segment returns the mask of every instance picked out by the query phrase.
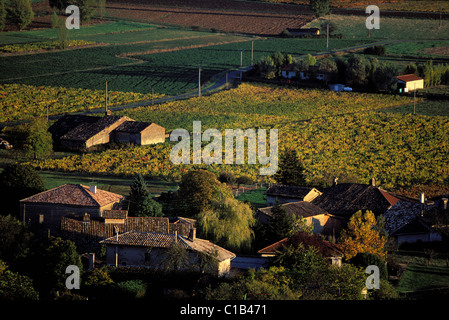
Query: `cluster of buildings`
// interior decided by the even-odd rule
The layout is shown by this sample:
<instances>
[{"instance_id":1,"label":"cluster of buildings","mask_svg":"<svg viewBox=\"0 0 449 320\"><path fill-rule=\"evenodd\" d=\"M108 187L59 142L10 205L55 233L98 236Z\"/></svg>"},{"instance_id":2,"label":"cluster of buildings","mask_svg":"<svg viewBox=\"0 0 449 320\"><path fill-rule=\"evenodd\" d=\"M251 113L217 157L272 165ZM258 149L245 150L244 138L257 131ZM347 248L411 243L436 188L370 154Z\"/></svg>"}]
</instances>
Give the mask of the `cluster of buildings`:
<instances>
[{"instance_id":1,"label":"cluster of buildings","mask_svg":"<svg viewBox=\"0 0 449 320\"><path fill-rule=\"evenodd\" d=\"M272 210L277 203L289 214L303 218L312 228L314 234L323 236L330 239L335 238L346 225L352 215L360 210L364 211L371 210L376 216L383 215L385 219L385 229L390 237L394 238L397 244L423 242L442 241L442 234L449 230L449 222L448 195L444 195L431 199L426 199L423 193L419 199L407 197L389 192L377 186L374 179L368 184L348 183L339 183L336 177L332 186L321 191L312 187L274 185L266 191L267 207L257 209L257 218L262 223L269 223L273 219ZM342 253L338 246L330 242L322 241L328 255L328 259L337 264L341 263ZM290 240L287 238L258 251L262 255L272 255L282 246Z\"/></svg>"},{"instance_id":2,"label":"cluster of buildings","mask_svg":"<svg viewBox=\"0 0 449 320\"><path fill-rule=\"evenodd\" d=\"M233 253L207 240L196 237L196 220L180 217L129 217L127 210L123 210L123 196L91 186L76 184L66 184L19 201L23 221L31 226L41 236L52 234L74 241L80 250L94 255L100 251L102 245L106 247L105 264L116 266L132 266L162 268L170 249L175 243L188 251L190 266L201 266L200 259L205 256L210 257L208 271L219 276L229 275L231 267L240 268L239 264L245 265L245 260L238 257ZM404 242L425 242L442 240L441 231L447 231L449 221L448 198L443 196L428 200L423 195L418 199L401 196L384 190L375 184L374 178L369 184L347 183L339 183L336 178L332 186L323 190L312 187L273 185L266 191L266 200L267 206L256 210L257 220L263 224L269 224L273 218L273 206L280 205L289 214L303 218L312 229L313 235L297 234L290 238L282 239L259 250L251 267L263 266L283 247L295 241L314 244L330 263L340 265L344 254L339 245L323 239L334 239L346 225L352 215L359 210L370 210L377 216L382 214L385 218L385 230L400 244Z\"/></svg>"}]
</instances>

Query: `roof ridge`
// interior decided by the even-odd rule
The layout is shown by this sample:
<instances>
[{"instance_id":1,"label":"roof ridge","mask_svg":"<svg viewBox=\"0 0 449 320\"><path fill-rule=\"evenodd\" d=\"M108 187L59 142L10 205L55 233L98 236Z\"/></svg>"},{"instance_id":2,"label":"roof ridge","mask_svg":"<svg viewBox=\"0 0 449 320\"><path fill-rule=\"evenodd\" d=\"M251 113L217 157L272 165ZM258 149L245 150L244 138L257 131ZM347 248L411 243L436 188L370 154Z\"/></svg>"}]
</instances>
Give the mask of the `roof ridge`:
<instances>
[{"instance_id":1,"label":"roof ridge","mask_svg":"<svg viewBox=\"0 0 449 320\"><path fill-rule=\"evenodd\" d=\"M82 191L83 192L92 199L95 203L101 207L101 205L91 194L90 190L90 186L88 186L81 184L75 184L78 188L79 186ZM101 190L97 188L97 192L99 190Z\"/></svg>"},{"instance_id":2,"label":"roof ridge","mask_svg":"<svg viewBox=\"0 0 449 320\"><path fill-rule=\"evenodd\" d=\"M35 194L23 199L19 200L19 202L28 200L29 199L37 196L41 194L46 193L50 191L52 191L70 184L64 184L50 189L48 190L43 191Z\"/></svg>"}]
</instances>

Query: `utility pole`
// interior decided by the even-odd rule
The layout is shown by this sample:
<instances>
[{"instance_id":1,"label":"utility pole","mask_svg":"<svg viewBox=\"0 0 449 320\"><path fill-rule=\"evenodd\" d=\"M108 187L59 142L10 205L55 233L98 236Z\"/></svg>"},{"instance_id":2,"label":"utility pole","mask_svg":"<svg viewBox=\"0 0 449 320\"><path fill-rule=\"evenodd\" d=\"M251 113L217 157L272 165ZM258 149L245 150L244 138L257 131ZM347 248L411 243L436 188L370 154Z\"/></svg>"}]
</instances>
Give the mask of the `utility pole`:
<instances>
[{"instance_id":1,"label":"utility pole","mask_svg":"<svg viewBox=\"0 0 449 320\"><path fill-rule=\"evenodd\" d=\"M253 47L254 43L254 40L252 40L251 43L251 66L253 66L253 53L254 45Z\"/></svg>"},{"instance_id":2,"label":"utility pole","mask_svg":"<svg viewBox=\"0 0 449 320\"><path fill-rule=\"evenodd\" d=\"M108 88L107 81L106 79L105 86L105 115L107 115L108 109Z\"/></svg>"},{"instance_id":3,"label":"utility pole","mask_svg":"<svg viewBox=\"0 0 449 320\"><path fill-rule=\"evenodd\" d=\"M198 87L199 85L198 92L198 97L201 97L201 66L199 66L198 75Z\"/></svg>"},{"instance_id":4,"label":"utility pole","mask_svg":"<svg viewBox=\"0 0 449 320\"><path fill-rule=\"evenodd\" d=\"M329 22L327 22L326 27L327 31L326 32L326 50L328 50L329 36Z\"/></svg>"},{"instance_id":5,"label":"utility pole","mask_svg":"<svg viewBox=\"0 0 449 320\"><path fill-rule=\"evenodd\" d=\"M240 67L242 67L243 63L243 51L245 50L240 50Z\"/></svg>"},{"instance_id":6,"label":"utility pole","mask_svg":"<svg viewBox=\"0 0 449 320\"><path fill-rule=\"evenodd\" d=\"M442 23L442 4L440 4L440 8L439 23L439 29L441 29Z\"/></svg>"},{"instance_id":7,"label":"utility pole","mask_svg":"<svg viewBox=\"0 0 449 320\"><path fill-rule=\"evenodd\" d=\"M414 101L413 99L414 103L414 110L413 114L415 115L415 111L416 109L415 110L416 106L416 86L415 84L414 91Z\"/></svg>"}]
</instances>

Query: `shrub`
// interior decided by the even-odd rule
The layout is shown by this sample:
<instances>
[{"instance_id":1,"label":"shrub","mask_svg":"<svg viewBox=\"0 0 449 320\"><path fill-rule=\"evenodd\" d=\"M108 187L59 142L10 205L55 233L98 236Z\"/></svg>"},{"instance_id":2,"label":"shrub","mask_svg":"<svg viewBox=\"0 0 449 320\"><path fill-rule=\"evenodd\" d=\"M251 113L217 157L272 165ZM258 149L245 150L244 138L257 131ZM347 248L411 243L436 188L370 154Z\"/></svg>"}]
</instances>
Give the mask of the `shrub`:
<instances>
[{"instance_id":1,"label":"shrub","mask_svg":"<svg viewBox=\"0 0 449 320\"><path fill-rule=\"evenodd\" d=\"M140 280L130 280L126 281L118 282L115 286L116 289L121 296L121 298L130 299L136 299L144 297L146 293L147 288L147 284L144 281Z\"/></svg>"}]
</instances>

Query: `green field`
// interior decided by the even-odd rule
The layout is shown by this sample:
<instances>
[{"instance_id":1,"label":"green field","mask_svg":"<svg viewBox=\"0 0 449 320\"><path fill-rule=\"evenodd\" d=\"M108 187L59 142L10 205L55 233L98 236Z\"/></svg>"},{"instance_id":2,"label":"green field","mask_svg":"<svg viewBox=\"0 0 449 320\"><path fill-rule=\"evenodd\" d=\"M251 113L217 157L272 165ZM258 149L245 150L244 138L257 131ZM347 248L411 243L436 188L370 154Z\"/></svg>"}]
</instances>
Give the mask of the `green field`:
<instances>
[{"instance_id":1,"label":"green field","mask_svg":"<svg viewBox=\"0 0 449 320\"><path fill-rule=\"evenodd\" d=\"M400 18L382 17L381 13L380 22L380 29L370 30L370 38L372 42L380 40L434 40L438 39L443 40L448 40L449 29L449 25L445 20L441 28L439 28L439 19L416 19ZM337 27L335 33L341 33L348 39L368 39L368 30L365 25L366 21L366 17L360 16L336 15L330 15L329 17L317 19L308 24L307 27L319 27L323 20L329 20L335 23Z\"/></svg>"},{"instance_id":2,"label":"green field","mask_svg":"<svg viewBox=\"0 0 449 320\"><path fill-rule=\"evenodd\" d=\"M399 292L411 292L441 287L449 287L449 268L445 267L424 266L416 265L409 265L404 273L401 278L398 289Z\"/></svg>"},{"instance_id":3,"label":"green field","mask_svg":"<svg viewBox=\"0 0 449 320\"><path fill-rule=\"evenodd\" d=\"M141 23L117 21L83 28L70 31L70 39L77 40L94 41L98 46L79 49L53 51L26 55L0 56L0 83L18 83L39 86L57 86L88 89L103 89L106 80L110 89L116 91L128 91L144 93L152 92L169 95L175 95L197 89L198 65L202 66L202 82L205 83L215 75L226 70L239 67L241 62L246 66L251 64L251 39L254 45L253 62L277 51L285 52L296 56L324 51L326 46L325 39L291 39L246 37L208 32L162 27ZM0 34L0 45L31 43L54 40L56 36L56 29L40 30ZM345 48L367 43L367 40L335 39L329 45L330 49ZM242 52L242 61L239 60Z\"/></svg>"}]
</instances>

